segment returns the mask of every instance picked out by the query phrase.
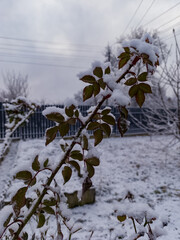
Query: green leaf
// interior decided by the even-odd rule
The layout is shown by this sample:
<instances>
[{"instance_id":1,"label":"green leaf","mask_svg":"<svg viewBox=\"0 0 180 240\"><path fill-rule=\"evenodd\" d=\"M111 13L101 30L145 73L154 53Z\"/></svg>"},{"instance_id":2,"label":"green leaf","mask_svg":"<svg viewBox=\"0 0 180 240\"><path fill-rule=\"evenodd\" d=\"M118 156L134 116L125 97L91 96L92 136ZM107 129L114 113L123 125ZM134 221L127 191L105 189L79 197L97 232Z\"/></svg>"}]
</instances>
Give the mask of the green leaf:
<instances>
[{"instance_id":1,"label":"green leaf","mask_svg":"<svg viewBox=\"0 0 180 240\"><path fill-rule=\"evenodd\" d=\"M105 134L109 137L111 134L111 129L109 125L105 123L103 123L102 125L101 123L101 128Z\"/></svg>"},{"instance_id":2,"label":"green leaf","mask_svg":"<svg viewBox=\"0 0 180 240\"><path fill-rule=\"evenodd\" d=\"M69 167L67 166L66 165L62 171L62 173L64 180L64 184L69 181L72 175L72 169Z\"/></svg>"},{"instance_id":3,"label":"green leaf","mask_svg":"<svg viewBox=\"0 0 180 240\"><path fill-rule=\"evenodd\" d=\"M118 57L119 58L126 58L130 57L130 54L126 52L122 52Z\"/></svg>"},{"instance_id":4,"label":"green leaf","mask_svg":"<svg viewBox=\"0 0 180 240\"><path fill-rule=\"evenodd\" d=\"M65 145L61 144L60 145L60 146L63 152L67 151L66 150L66 149Z\"/></svg>"},{"instance_id":5,"label":"green leaf","mask_svg":"<svg viewBox=\"0 0 180 240\"><path fill-rule=\"evenodd\" d=\"M98 95L100 91L100 85L98 83L94 83L93 85L94 89L94 96Z\"/></svg>"},{"instance_id":6,"label":"green leaf","mask_svg":"<svg viewBox=\"0 0 180 240\"><path fill-rule=\"evenodd\" d=\"M93 134L94 134L95 141L94 145L96 146L97 145L102 141L103 137L103 135L102 130L98 129L96 130L95 130Z\"/></svg>"},{"instance_id":7,"label":"green leaf","mask_svg":"<svg viewBox=\"0 0 180 240\"><path fill-rule=\"evenodd\" d=\"M61 136L64 137L69 131L69 123L65 122L61 123L58 127L59 131Z\"/></svg>"},{"instance_id":8,"label":"green leaf","mask_svg":"<svg viewBox=\"0 0 180 240\"><path fill-rule=\"evenodd\" d=\"M148 59L149 57L149 55L145 53L142 53L141 55L143 59Z\"/></svg>"},{"instance_id":9,"label":"green leaf","mask_svg":"<svg viewBox=\"0 0 180 240\"><path fill-rule=\"evenodd\" d=\"M86 86L83 91L83 101L85 101L90 98L92 97L94 89L93 85L88 85L90 86Z\"/></svg>"},{"instance_id":10,"label":"green leaf","mask_svg":"<svg viewBox=\"0 0 180 240\"><path fill-rule=\"evenodd\" d=\"M87 75L83 76L80 80L82 80L84 82L92 84L96 82L96 80L93 76L89 75Z\"/></svg>"},{"instance_id":11,"label":"green leaf","mask_svg":"<svg viewBox=\"0 0 180 240\"><path fill-rule=\"evenodd\" d=\"M137 81L137 79L135 78L129 78L124 84L128 86L134 85Z\"/></svg>"},{"instance_id":12,"label":"green leaf","mask_svg":"<svg viewBox=\"0 0 180 240\"><path fill-rule=\"evenodd\" d=\"M93 176L95 172L94 167L86 162L87 170L89 178L93 177Z\"/></svg>"},{"instance_id":13,"label":"green leaf","mask_svg":"<svg viewBox=\"0 0 180 240\"><path fill-rule=\"evenodd\" d=\"M71 152L70 157L77 160L82 161L83 159L83 155L82 154L79 150L75 150Z\"/></svg>"},{"instance_id":14,"label":"green leaf","mask_svg":"<svg viewBox=\"0 0 180 240\"><path fill-rule=\"evenodd\" d=\"M46 168L48 165L49 159L46 159L44 162L43 166Z\"/></svg>"},{"instance_id":15,"label":"green leaf","mask_svg":"<svg viewBox=\"0 0 180 240\"><path fill-rule=\"evenodd\" d=\"M142 107L143 104L145 100L145 96L143 91L140 89L139 89L135 97L136 97L136 101L139 106Z\"/></svg>"},{"instance_id":16,"label":"green leaf","mask_svg":"<svg viewBox=\"0 0 180 240\"><path fill-rule=\"evenodd\" d=\"M45 144L46 146L54 140L56 136L58 129L58 127L56 126L49 128L46 130L46 143Z\"/></svg>"},{"instance_id":17,"label":"green leaf","mask_svg":"<svg viewBox=\"0 0 180 240\"><path fill-rule=\"evenodd\" d=\"M28 240L28 233L26 232L24 232L22 236L22 240Z\"/></svg>"},{"instance_id":18,"label":"green leaf","mask_svg":"<svg viewBox=\"0 0 180 240\"><path fill-rule=\"evenodd\" d=\"M103 74L103 71L101 67L97 67L93 70L93 74L98 77L101 78L102 78Z\"/></svg>"},{"instance_id":19,"label":"green leaf","mask_svg":"<svg viewBox=\"0 0 180 240\"><path fill-rule=\"evenodd\" d=\"M144 93L152 93L151 86L145 83L141 83L140 82L139 87Z\"/></svg>"},{"instance_id":20,"label":"green leaf","mask_svg":"<svg viewBox=\"0 0 180 240\"><path fill-rule=\"evenodd\" d=\"M120 112L122 116L123 114L123 116L126 120L128 117L128 109L127 111L126 107L121 107Z\"/></svg>"},{"instance_id":21,"label":"green leaf","mask_svg":"<svg viewBox=\"0 0 180 240\"><path fill-rule=\"evenodd\" d=\"M36 184L36 178L35 177L32 179L28 180L27 179L24 183L30 186L32 186Z\"/></svg>"},{"instance_id":22,"label":"green leaf","mask_svg":"<svg viewBox=\"0 0 180 240\"><path fill-rule=\"evenodd\" d=\"M97 81L100 86L103 90L106 88L106 84L103 80L102 78Z\"/></svg>"},{"instance_id":23,"label":"green leaf","mask_svg":"<svg viewBox=\"0 0 180 240\"><path fill-rule=\"evenodd\" d=\"M49 214L55 215L55 213L54 209L49 206L45 206L47 207L43 207L42 210Z\"/></svg>"},{"instance_id":24,"label":"green leaf","mask_svg":"<svg viewBox=\"0 0 180 240\"><path fill-rule=\"evenodd\" d=\"M137 94L139 87L138 85L136 85L132 86L129 90L129 95L131 98L135 96Z\"/></svg>"},{"instance_id":25,"label":"green leaf","mask_svg":"<svg viewBox=\"0 0 180 240\"><path fill-rule=\"evenodd\" d=\"M78 173L78 176L81 176L80 169L80 168L79 164L75 161L72 160L72 161L67 162L76 169Z\"/></svg>"},{"instance_id":26,"label":"green leaf","mask_svg":"<svg viewBox=\"0 0 180 240\"><path fill-rule=\"evenodd\" d=\"M67 123L71 125L75 125L76 123L76 118L71 118L67 120Z\"/></svg>"},{"instance_id":27,"label":"green leaf","mask_svg":"<svg viewBox=\"0 0 180 240\"><path fill-rule=\"evenodd\" d=\"M147 81L147 77L148 73L146 72L141 73L138 77L138 81L143 81L141 82L146 81Z\"/></svg>"},{"instance_id":28,"label":"green leaf","mask_svg":"<svg viewBox=\"0 0 180 240\"><path fill-rule=\"evenodd\" d=\"M130 51L129 47L124 47L124 51L127 53L130 53Z\"/></svg>"},{"instance_id":29,"label":"green leaf","mask_svg":"<svg viewBox=\"0 0 180 240\"><path fill-rule=\"evenodd\" d=\"M38 228L44 227L43 226L45 223L45 217L41 212L39 215L39 219L37 227Z\"/></svg>"},{"instance_id":30,"label":"green leaf","mask_svg":"<svg viewBox=\"0 0 180 240\"><path fill-rule=\"evenodd\" d=\"M32 179L32 175L31 172L27 171L21 171L17 173L15 177L16 178L22 180L31 180Z\"/></svg>"},{"instance_id":31,"label":"green leaf","mask_svg":"<svg viewBox=\"0 0 180 240\"><path fill-rule=\"evenodd\" d=\"M40 167L40 164L38 160L38 155L37 155L34 160L32 164L32 169L35 171L39 171Z\"/></svg>"},{"instance_id":32,"label":"green leaf","mask_svg":"<svg viewBox=\"0 0 180 240\"><path fill-rule=\"evenodd\" d=\"M121 113L121 114L119 118L118 117L117 126L119 131L121 135L122 138L128 129L128 122L126 118L122 112Z\"/></svg>"},{"instance_id":33,"label":"green leaf","mask_svg":"<svg viewBox=\"0 0 180 240\"><path fill-rule=\"evenodd\" d=\"M53 112L49 114L46 114L46 118L49 120L54 121L58 123L60 123L64 121L64 119L63 115L58 112Z\"/></svg>"},{"instance_id":34,"label":"green leaf","mask_svg":"<svg viewBox=\"0 0 180 240\"><path fill-rule=\"evenodd\" d=\"M110 115L104 115L103 117L102 115L102 120L107 123L111 125L115 125L115 121L114 117L113 117Z\"/></svg>"},{"instance_id":35,"label":"green leaf","mask_svg":"<svg viewBox=\"0 0 180 240\"><path fill-rule=\"evenodd\" d=\"M85 161L89 164L94 166L98 166L100 163L99 158L95 157L93 157L91 158L85 159Z\"/></svg>"},{"instance_id":36,"label":"green leaf","mask_svg":"<svg viewBox=\"0 0 180 240\"><path fill-rule=\"evenodd\" d=\"M10 221L12 216L13 216L13 213L11 213L6 220L3 225L4 227L8 227L6 226L8 225Z\"/></svg>"},{"instance_id":37,"label":"green leaf","mask_svg":"<svg viewBox=\"0 0 180 240\"><path fill-rule=\"evenodd\" d=\"M12 200L13 204L14 202L13 207L14 211L17 217L19 215L20 211L21 208L25 205L26 201L25 195L27 190L27 187L23 187L22 189L21 187L13 197Z\"/></svg>"},{"instance_id":38,"label":"green leaf","mask_svg":"<svg viewBox=\"0 0 180 240\"><path fill-rule=\"evenodd\" d=\"M111 70L109 66L105 69L105 74L110 74Z\"/></svg>"},{"instance_id":39,"label":"green leaf","mask_svg":"<svg viewBox=\"0 0 180 240\"><path fill-rule=\"evenodd\" d=\"M75 117L78 118L79 116L79 111L77 109L75 112Z\"/></svg>"},{"instance_id":40,"label":"green leaf","mask_svg":"<svg viewBox=\"0 0 180 240\"><path fill-rule=\"evenodd\" d=\"M96 113L93 118L96 120L101 120L101 115L98 113Z\"/></svg>"},{"instance_id":41,"label":"green leaf","mask_svg":"<svg viewBox=\"0 0 180 240\"><path fill-rule=\"evenodd\" d=\"M152 60L151 62L149 59L145 62L151 66L153 66Z\"/></svg>"},{"instance_id":42,"label":"green leaf","mask_svg":"<svg viewBox=\"0 0 180 240\"><path fill-rule=\"evenodd\" d=\"M129 57L121 58L119 61L119 69L120 69L124 66L125 66L128 61L129 61L130 57L129 55Z\"/></svg>"},{"instance_id":43,"label":"green leaf","mask_svg":"<svg viewBox=\"0 0 180 240\"><path fill-rule=\"evenodd\" d=\"M47 199L46 198L43 202L44 205L49 206L55 206L57 202L56 202L55 198L50 198L49 200Z\"/></svg>"},{"instance_id":44,"label":"green leaf","mask_svg":"<svg viewBox=\"0 0 180 240\"><path fill-rule=\"evenodd\" d=\"M85 134L84 136L83 134L83 148L84 150L88 150L88 144L89 146L88 142L88 139Z\"/></svg>"},{"instance_id":45,"label":"green leaf","mask_svg":"<svg viewBox=\"0 0 180 240\"><path fill-rule=\"evenodd\" d=\"M73 108L69 107L70 108L66 107L65 110L66 115L71 118L71 116L72 118L74 113Z\"/></svg>"},{"instance_id":46,"label":"green leaf","mask_svg":"<svg viewBox=\"0 0 180 240\"><path fill-rule=\"evenodd\" d=\"M95 122L90 122L87 127L87 130L94 130L98 128L99 128L100 124L101 123Z\"/></svg>"},{"instance_id":47,"label":"green leaf","mask_svg":"<svg viewBox=\"0 0 180 240\"><path fill-rule=\"evenodd\" d=\"M126 219L126 215L121 215L123 216L118 215L120 216L117 216L117 219L121 222L125 221Z\"/></svg>"},{"instance_id":48,"label":"green leaf","mask_svg":"<svg viewBox=\"0 0 180 240\"><path fill-rule=\"evenodd\" d=\"M102 110L101 114L104 115L106 115L110 113L111 111L111 109L106 109Z\"/></svg>"}]
</instances>

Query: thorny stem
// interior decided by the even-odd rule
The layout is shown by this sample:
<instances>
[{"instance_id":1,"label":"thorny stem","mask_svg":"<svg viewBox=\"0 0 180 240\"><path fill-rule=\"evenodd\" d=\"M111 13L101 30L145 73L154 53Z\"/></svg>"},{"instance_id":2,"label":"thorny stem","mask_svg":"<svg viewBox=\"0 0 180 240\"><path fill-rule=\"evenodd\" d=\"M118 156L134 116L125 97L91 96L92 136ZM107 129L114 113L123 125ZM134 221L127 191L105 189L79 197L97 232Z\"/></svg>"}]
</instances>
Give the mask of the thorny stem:
<instances>
[{"instance_id":1,"label":"thorny stem","mask_svg":"<svg viewBox=\"0 0 180 240\"><path fill-rule=\"evenodd\" d=\"M52 169L45 167L47 168L45 168L38 170L34 176L29 183L27 187L27 191L29 187L29 185L30 187L32 182L39 173L45 170L48 170L52 172Z\"/></svg>"},{"instance_id":2,"label":"thorny stem","mask_svg":"<svg viewBox=\"0 0 180 240\"><path fill-rule=\"evenodd\" d=\"M12 225L18 222L24 223L21 221L23 220L18 219L12 222L13 223L8 224L0 236L0 240L2 238L6 230Z\"/></svg>"},{"instance_id":3,"label":"thorny stem","mask_svg":"<svg viewBox=\"0 0 180 240\"><path fill-rule=\"evenodd\" d=\"M46 183L46 187L45 187L32 208L31 208L29 213L28 214L25 218L23 223L19 226L19 228L15 234L12 240L17 240L19 235L28 222L36 211L43 198L47 192L47 187L49 187L51 183L62 166L65 162L74 146L75 146L77 140L80 136L82 132L97 113L98 111L106 100L110 97L111 97L111 94L107 94L109 95L104 96L100 102L97 105L95 109L86 121L79 129L73 140L67 150L64 154L60 161L53 172L51 174ZM134 58L129 65L128 69L126 70L116 82L119 83L125 76L129 71L135 63L134 62L135 58Z\"/></svg>"},{"instance_id":4,"label":"thorny stem","mask_svg":"<svg viewBox=\"0 0 180 240\"><path fill-rule=\"evenodd\" d=\"M48 179L46 183L46 186L50 186L51 183L55 177L57 173L62 166L65 162L70 153L74 146L82 131L88 124L95 115L102 105L106 99L110 97L110 95L103 97L101 101L98 104L95 109L86 121L80 128L71 144L68 148L64 155L51 175ZM25 218L23 223L19 226L19 228L15 234L12 240L17 240L19 235L28 222L36 211L43 198L47 192L47 187L45 187L32 208L31 209L29 213Z\"/></svg>"},{"instance_id":5,"label":"thorny stem","mask_svg":"<svg viewBox=\"0 0 180 240\"><path fill-rule=\"evenodd\" d=\"M130 63L128 68L119 78L116 82L117 83L119 83L126 75L127 73L128 75L129 71L135 64L134 62L137 56L133 58L132 57L131 63ZM140 59L139 57L138 61Z\"/></svg>"}]
</instances>

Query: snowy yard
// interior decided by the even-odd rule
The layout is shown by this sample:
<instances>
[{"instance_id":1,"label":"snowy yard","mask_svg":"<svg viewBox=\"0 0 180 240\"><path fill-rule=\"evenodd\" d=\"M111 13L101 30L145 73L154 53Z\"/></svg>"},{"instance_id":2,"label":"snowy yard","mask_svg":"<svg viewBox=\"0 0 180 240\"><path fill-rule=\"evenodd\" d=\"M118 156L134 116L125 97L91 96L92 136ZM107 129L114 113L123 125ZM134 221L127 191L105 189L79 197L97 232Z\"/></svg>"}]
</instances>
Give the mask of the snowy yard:
<instances>
[{"instance_id":1,"label":"snowy yard","mask_svg":"<svg viewBox=\"0 0 180 240\"><path fill-rule=\"evenodd\" d=\"M99 145L98 150L101 154L101 161L100 166L96 167L96 171L95 175L92 179L96 190L96 200L95 204L75 208L71 209L72 219L82 224L83 229L75 234L72 239L88 239L93 229L92 240L102 240L127 239L126 234L127 230L133 233L132 225L130 221L125 221L125 224L118 222L115 211L122 207L123 199L129 191L133 202L146 203L156 211L160 219L168 219L168 225L164 228L168 234L157 239L162 240L176 240L180 239L180 149L177 145L167 148L172 137L160 136L151 138L147 136L138 137L134 137L114 138L106 139ZM42 156L48 153L51 160L55 162L59 159L60 150L58 141L53 142L44 149L44 140L30 140L26 141L14 142L8 155L0 167L0 203L7 192L13 195L16 189L10 182L17 166L21 166L30 163L36 154L40 151ZM66 186L61 188L77 190L77 184L80 190L80 181L74 173L74 178L69 181ZM144 237L139 239L148 239Z\"/></svg>"}]
</instances>

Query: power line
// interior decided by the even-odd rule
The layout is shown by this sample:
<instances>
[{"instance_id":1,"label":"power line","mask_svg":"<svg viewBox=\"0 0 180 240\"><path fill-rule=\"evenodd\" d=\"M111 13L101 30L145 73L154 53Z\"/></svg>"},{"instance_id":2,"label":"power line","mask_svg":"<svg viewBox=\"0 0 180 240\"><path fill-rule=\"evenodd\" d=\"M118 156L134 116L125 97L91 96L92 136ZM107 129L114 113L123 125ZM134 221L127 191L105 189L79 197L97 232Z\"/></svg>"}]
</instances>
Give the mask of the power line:
<instances>
[{"instance_id":1,"label":"power line","mask_svg":"<svg viewBox=\"0 0 180 240\"><path fill-rule=\"evenodd\" d=\"M64 49L66 48L60 48L44 47L25 45L17 44L4 43L0 43L0 45L14 47L20 47L33 49L37 49L52 50L56 50L56 51L58 50L65 51L63 50L67 51L82 52L91 52L95 51L96 52L101 53L101 51L98 51L94 49L87 49L89 50L79 49L75 50L75 49L68 48Z\"/></svg>"},{"instance_id":2,"label":"power line","mask_svg":"<svg viewBox=\"0 0 180 240\"><path fill-rule=\"evenodd\" d=\"M172 30L172 28L176 27L174 26L179 26L180 25L180 21L178 22L170 27L169 27L165 29L160 31L161 35L162 34L170 30Z\"/></svg>"},{"instance_id":3,"label":"power line","mask_svg":"<svg viewBox=\"0 0 180 240\"><path fill-rule=\"evenodd\" d=\"M168 12L174 8L178 5L180 4L180 2L178 2L178 3L174 5L170 8L168 9L164 12L151 20L145 24L144 25L144 26L148 25L148 24L153 22Z\"/></svg>"},{"instance_id":4,"label":"power line","mask_svg":"<svg viewBox=\"0 0 180 240\"><path fill-rule=\"evenodd\" d=\"M160 29L161 27L165 26L171 22L172 22L176 19L180 17L180 15L178 15L178 16L163 24L156 28L156 29Z\"/></svg>"},{"instance_id":5,"label":"power line","mask_svg":"<svg viewBox=\"0 0 180 240\"><path fill-rule=\"evenodd\" d=\"M82 68L77 66L66 65L50 64L43 63L27 62L18 61L6 60L1 60L0 58L0 62L8 63L23 64L32 65L47 66L52 67L67 68L71 68L80 69L84 69L85 67Z\"/></svg>"},{"instance_id":6,"label":"power line","mask_svg":"<svg viewBox=\"0 0 180 240\"><path fill-rule=\"evenodd\" d=\"M38 51L29 51L25 49L10 48L0 47L0 50L4 51L3 50L12 52L13 51L18 52L24 54L24 53L27 54L34 54L34 56L37 56L37 54L40 56L47 57L62 58L62 57L71 58L87 58L92 59L93 57L94 56L74 55L68 55L57 53L46 52Z\"/></svg>"},{"instance_id":7,"label":"power line","mask_svg":"<svg viewBox=\"0 0 180 240\"><path fill-rule=\"evenodd\" d=\"M31 39L21 38L10 37L4 36L0 36L0 39L12 40L25 42L38 43L44 44L55 45L63 45L63 44L58 42L44 41ZM100 46L101 45L96 45L82 44L78 43L80 44L70 44L72 45L79 46L83 47L81 46L95 47L95 45L98 49Z\"/></svg>"},{"instance_id":8,"label":"power line","mask_svg":"<svg viewBox=\"0 0 180 240\"><path fill-rule=\"evenodd\" d=\"M123 36L124 34L128 28L135 16L141 5L143 1L144 0L141 0L140 4L139 4L134 13L127 25L124 30L122 34Z\"/></svg>"},{"instance_id":9,"label":"power line","mask_svg":"<svg viewBox=\"0 0 180 240\"><path fill-rule=\"evenodd\" d=\"M169 40L173 38L174 36L171 35L173 34L169 34L167 37L162 39L162 40L166 41L164 40ZM176 34L176 36L180 35L180 31L179 30Z\"/></svg>"},{"instance_id":10,"label":"power line","mask_svg":"<svg viewBox=\"0 0 180 240\"><path fill-rule=\"evenodd\" d=\"M150 5L143 16L140 20L138 24L137 24L135 28L136 28L140 25L142 21L145 17L151 8L155 1L156 0L152 0L151 4Z\"/></svg>"},{"instance_id":11,"label":"power line","mask_svg":"<svg viewBox=\"0 0 180 240\"><path fill-rule=\"evenodd\" d=\"M0 52L0 56L10 58L22 58L36 60L40 59L38 60L49 61L64 62L64 59L56 57L45 57L41 55L36 56L32 55L20 55L4 52ZM82 61L83 60L84 62L84 59L82 59L78 61Z\"/></svg>"}]
</instances>

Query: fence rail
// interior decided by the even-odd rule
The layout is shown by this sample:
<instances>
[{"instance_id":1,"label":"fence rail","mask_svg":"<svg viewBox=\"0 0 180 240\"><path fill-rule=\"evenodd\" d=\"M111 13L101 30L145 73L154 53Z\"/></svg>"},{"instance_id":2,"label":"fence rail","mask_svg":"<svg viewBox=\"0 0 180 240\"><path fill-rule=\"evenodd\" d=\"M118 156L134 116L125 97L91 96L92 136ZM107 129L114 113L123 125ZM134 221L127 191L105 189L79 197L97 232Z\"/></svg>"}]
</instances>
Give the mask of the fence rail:
<instances>
[{"instance_id":1,"label":"fence rail","mask_svg":"<svg viewBox=\"0 0 180 240\"><path fill-rule=\"evenodd\" d=\"M42 114L42 111L47 107L49 107L47 105L43 105L37 109L35 113L31 116L28 122L23 126L19 127L15 133L13 134L13 138L27 139L38 138L43 138L45 134L46 129L54 125L52 121L47 120ZM0 139L3 139L5 136L5 114L2 103L0 103ZM146 123L145 116L142 110L138 108L129 108L129 110L133 116L137 118L140 122ZM138 134L145 133L143 132L145 131L135 124L129 116L130 126L130 127L126 134ZM80 125L78 122L76 125L71 125L70 130L68 136L74 136L76 132ZM79 106L81 112L85 117L87 114L87 110L88 110L90 106ZM117 108L116 107L112 107L112 113L117 119L119 116L119 112ZM112 133L115 135L119 135L119 131L116 125L114 125ZM64 107L61 105L56 105L56 107Z\"/></svg>"}]
</instances>

